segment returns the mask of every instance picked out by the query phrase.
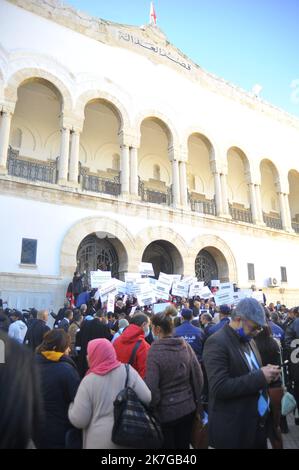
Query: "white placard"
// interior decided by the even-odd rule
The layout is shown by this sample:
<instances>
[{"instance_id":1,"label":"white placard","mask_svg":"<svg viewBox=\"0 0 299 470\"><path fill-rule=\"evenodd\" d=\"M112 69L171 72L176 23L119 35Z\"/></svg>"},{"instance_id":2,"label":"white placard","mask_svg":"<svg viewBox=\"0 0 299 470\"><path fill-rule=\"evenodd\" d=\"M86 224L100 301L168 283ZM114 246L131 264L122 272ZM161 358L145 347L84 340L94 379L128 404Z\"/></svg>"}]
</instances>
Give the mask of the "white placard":
<instances>
[{"instance_id":1,"label":"white placard","mask_svg":"<svg viewBox=\"0 0 299 470\"><path fill-rule=\"evenodd\" d=\"M97 270L99 271L92 271L90 272L91 288L99 288L103 284L111 279L111 272L109 271L103 271Z\"/></svg>"},{"instance_id":2,"label":"white placard","mask_svg":"<svg viewBox=\"0 0 299 470\"><path fill-rule=\"evenodd\" d=\"M191 284L190 287L189 294L189 298L191 298L195 296L200 296L200 294L204 287L204 282L202 281L198 281L196 282Z\"/></svg>"},{"instance_id":3,"label":"white placard","mask_svg":"<svg viewBox=\"0 0 299 470\"><path fill-rule=\"evenodd\" d=\"M139 264L139 271L141 275L152 276L156 275L154 273L154 272L152 263L149 263L143 262Z\"/></svg>"},{"instance_id":4,"label":"white placard","mask_svg":"<svg viewBox=\"0 0 299 470\"><path fill-rule=\"evenodd\" d=\"M148 290L144 290L140 293L142 294L137 295L138 303L141 306L148 306L154 304L156 300L155 294L152 289L152 287L150 287L146 289Z\"/></svg>"},{"instance_id":5,"label":"white placard","mask_svg":"<svg viewBox=\"0 0 299 470\"><path fill-rule=\"evenodd\" d=\"M114 279L111 279L111 280L102 285L100 289L100 295L102 300L110 294L112 294L116 295L117 291L118 280Z\"/></svg>"},{"instance_id":6,"label":"white placard","mask_svg":"<svg viewBox=\"0 0 299 470\"><path fill-rule=\"evenodd\" d=\"M214 295L216 305L218 306L226 304L229 305L233 305L238 297L234 291L233 284L229 283L224 283L220 284L219 289Z\"/></svg>"},{"instance_id":7,"label":"white placard","mask_svg":"<svg viewBox=\"0 0 299 470\"><path fill-rule=\"evenodd\" d=\"M107 313L111 312L114 313L115 305L115 296L114 294L110 294L108 295L107 308Z\"/></svg>"},{"instance_id":8,"label":"white placard","mask_svg":"<svg viewBox=\"0 0 299 470\"><path fill-rule=\"evenodd\" d=\"M207 286L204 286L200 292L199 297L203 299L207 299L213 297L213 295L210 290Z\"/></svg>"},{"instance_id":9,"label":"white placard","mask_svg":"<svg viewBox=\"0 0 299 470\"><path fill-rule=\"evenodd\" d=\"M220 280L211 280L211 287L219 287L220 285Z\"/></svg>"},{"instance_id":10,"label":"white placard","mask_svg":"<svg viewBox=\"0 0 299 470\"><path fill-rule=\"evenodd\" d=\"M135 282L136 280L141 278L141 274L139 273L125 273L125 282Z\"/></svg>"},{"instance_id":11,"label":"white placard","mask_svg":"<svg viewBox=\"0 0 299 470\"><path fill-rule=\"evenodd\" d=\"M170 303L161 303L159 304L154 304L153 307L153 313L156 314L164 311L167 307L173 305Z\"/></svg>"},{"instance_id":12,"label":"white placard","mask_svg":"<svg viewBox=\"0 0 299 470\"><path fill-rule=\"evenodd\" d=\"M172 291L172 295L176 296L183 297L187 298L188 296L189 288L188 284L181 282L175 281L173 282Z\"/></svg>"}]
</instances>

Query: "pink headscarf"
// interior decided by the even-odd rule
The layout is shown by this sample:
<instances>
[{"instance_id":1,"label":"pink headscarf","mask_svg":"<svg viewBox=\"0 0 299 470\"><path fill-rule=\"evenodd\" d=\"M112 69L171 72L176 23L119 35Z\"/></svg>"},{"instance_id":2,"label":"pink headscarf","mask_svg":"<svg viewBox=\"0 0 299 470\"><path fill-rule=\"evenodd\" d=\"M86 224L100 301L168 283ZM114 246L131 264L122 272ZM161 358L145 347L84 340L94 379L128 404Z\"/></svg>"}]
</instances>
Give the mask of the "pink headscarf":
<instances>
[{"instance_id":1,"label":"pink headscarf","mask_svg":"<svg viewBox=\"0 0 299 470\"><path fill-rule=\"evenodd\" d=\"M106 339L96 339L89 342L87 349L89 364L89 369L86 374L87 376L91 373L98 375L105 375L114 369L120 366L121 362L117 361L116 352L112 344Z\"/></svg>"}]
</instances>

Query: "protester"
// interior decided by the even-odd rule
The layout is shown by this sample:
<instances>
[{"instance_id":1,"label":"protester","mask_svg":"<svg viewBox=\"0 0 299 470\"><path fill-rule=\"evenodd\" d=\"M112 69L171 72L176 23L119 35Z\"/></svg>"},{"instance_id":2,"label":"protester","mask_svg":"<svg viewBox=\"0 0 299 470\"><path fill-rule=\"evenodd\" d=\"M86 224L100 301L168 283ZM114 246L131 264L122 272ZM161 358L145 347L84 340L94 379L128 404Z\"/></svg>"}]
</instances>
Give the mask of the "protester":
<instances>
[{"instance_id":1,"label":"protester","mask_svg":"<svg viewBox=\"0 0 299 470\"><path fill-rule=\"evenodd\" d=\"M254 342L252 340L266 323L265 314L263 308L259 302L252 298L245 298L239 302L236 308L231 314L232 321L209 338L204 345L203 359L208 378L209 388L209 435L210 445L214 448L223 449L227 448L232 449L267 449L267 433L266 428L268 413L268 404L267 385L279 379L279 368L273 364L262 367L261 358Z\"/></svg>"},{"instance_id":2,"label":"protester","mask_svg":"<svg viewBox=\"0 0 299 470\"><path fill-rule=\"evenodd\" d=\"M183 321L181 326L176 327L174 333L174 337L181 337L191 346L195 353L200 363L202 361L203 339L204 333L199 329L192 325L193 315L193 311L190 309L182 309L181 314Z\"/></svg>"},{"instance_id":3,"label":"protester","mask_svg":"<svg viewBox=\"0 0 299 470\"><path fill-rule=\"evenodd\" d=\"M124 388L126 380L126 369L124 365L117 360L116 353L111 343L105 339L97 339L89 342L87 350L88 356L89 370L80 385L74 401L70 406L69 411L69 418L72 424L76 427L83 430L83 449L115 449L120 448L111 441L112 430L114 422L114 410L113 403L118 393ZM148 388L139 375L130 365L129 367L129 379L128 386L134 390L140 399L145 405L149 405L151 398L151 394Z\"/></svg>"},{"instance_id":4,"label":"protester","mask_svg":"<svg viewBox=\"0 0 299 470\"><path fill-rule=\"evenodd\" d=\"M62 329L67 333L70 326L70 324L73 318L73 311L69 309L65 311L64 317L58 324L58 328Z\"/></svg>"},{"instance_id":5,"label":"protester","mask_svg":"<svg viewBox=\"0 0 299 470\"><path fill-rule=\"evenodd\" d=\"M79 308L80 308L82 304L86 304L87 305L90 299L90 292L88 291L88 287L84 287L82 292L78 295L76 302L76 307Z\"/></svg>"},{"instance_id":6,"label":"protester","mask_svg":"<svg viewBox=\"0 0 299 470\"><path fill-rule=\"evenodd\" d=\"M48 310L42 310L37 313L37 319L33 321L31 325L28 329L26 335L24 339L24 344L30 347L34 351L42 343L44 336L51 329L47 326L48 316Z\"/></svg>"},{"instance_id":7,"label":"protester","mask_svg":"<svg viewBox=\"0 0 299 470\"><path fill-rule=\"evenodd\" d=\"M75 346L78 353L77 363L81 378L82 376L83 378L88 368L88 365L86 360L87 350L87 346L90 340L101 338L104 338L110 341L112 340L113 336L107 324L107 318L105 314L101 309L95 315L95 316L92 320L88 321L87 320L82 323L80 331L77 333L76 338Z\"/></svg>"},{"instance_id":8,"label":"protester","mask_svg":"<svg viewBox=\"0 0 299 470\"><path fill-rule=\"evenodd\" d=\"M72 285L73 293L75 304L76 304L78 296L83 292L83 282L82 280L84 276L84 273L82 276L77 270L75 273L74 271L74 276L72 281Z\"/></svg>"},{"instance_id":9,"label":"protester","mask_svg":"<svg viewBox=\"0 0 299 470\"><path fill-rule=\"evenodd\" d=\"M120 321L119 319L118 325L119 327L117 332L115 333L111 342L114 343L114 342L123 332L129 325L129 322L125 319L121 319Z\"/></svg>"},{"instance_id":10,"label":"protester","mask_svg":"<svg viewBox=\"0 0 299 470\"><path fill-rule=\"evenodd\" d=\"M6 312L2 309L0 309L0 332L1 330L3 331L7 333L8 333L9 327L11 323L9 318Z\"/></svg>"},{"instance_id":11,"label":"protester","mask_svg":"<svg viewBox=\"0 0 299 470\"><path fill-rule=\"evenodd\" d=\"M27 331L27 327L24 321L22 313L16 310L15 310L11 312L10 318L12 322L9 327L8 333L9 337L22 344L26 335Z\"/></svg>"},{"instance_id":12,"label":"protester","mask_svg":"<svg viewBox=\"0 0 299 470\"><path fill-rule=\"evenodd\" d=\"M206 332L206 337L207 337L215 333L225 326L227 324L230 322L231 308L227 305L221 305L219 309L219 322L215 325L210 327Z\"/></svg>"},{"instance_id":13,"label":"protester","mask_svg":"<svg viewBox=\"0 0 299 470\"><path fill-rule=\"evenodd\" d=\"M40 423L42 416L41 400L38 377L35 364L30 350L19 344L11 339L2 331L0 331L0 343L4 344L5 360L0 363L0 449L23 449L34 448L36 439L40 431Z\"/></svg>"},{"instance_id":14,"label":"protester","mask_svg":"<svg viewBox=\"0 0 299 470\"><path fill-rule=\"evenodd\" d=\"M200 365L193 350L183 338L173 338L173 327L172 310L167 309L162 313L155 315L152 320L152 326L155 339L148 353L147 362L147 369L145 381L152 393L151 405L157 411L157 415L162 425L162 430L164 437L163 449L189 449L191 438L191 433L194 416L197 406L200 402L200 397L203 384L203 379Z\"/></svg>"},{"instance_id":15,"label":"protester","mask_svg":"<svg viewBox=\"0 0 299 470\"><path fill-rule=\"evenodd\" d=\"M41 379L41 389L45 413L40 432L36 439L37 448L48 449L66 448L66 436L69 429L71 429L71 425L68 419L68 409L69 405L74 399L80 382L80 378L75 365L69 356L70 348L70 337L63 329L55 329L45 334L42 344L37 349L36 359Z\"/></svg>"},{"instance_id":16,"label":"protester","mask_svg":"<svg viewBox=\"0 0 299 470\"><path fill-rule=\"evenodd\" d=\"M146 342L145 337L150 333L149 319L145 313L138 313L133 316L130 321L130 325L125 330L120 337L116 339L113 345L116 351L118 360L123 363L129 363L133 350L137 342L141 342L136 352L132 365L135 368L142 378L144 378L146 373L146 361L148 352L150 345Z\"/></svg>"},{"instance_id":17,"label":"protester","mask_svg":"<svg viewBox=\"0 0 299 470\"><path fill-rule=\"evenodd\" d=\"M83 317L80 310L76 309L73 314L73 320L70 326L69 325L68 333L70 337L70 354L72 357L76 356L75 346L76 338L77 333L80 331L81 325L83 321Z\"/></svg>"}]
</instances>

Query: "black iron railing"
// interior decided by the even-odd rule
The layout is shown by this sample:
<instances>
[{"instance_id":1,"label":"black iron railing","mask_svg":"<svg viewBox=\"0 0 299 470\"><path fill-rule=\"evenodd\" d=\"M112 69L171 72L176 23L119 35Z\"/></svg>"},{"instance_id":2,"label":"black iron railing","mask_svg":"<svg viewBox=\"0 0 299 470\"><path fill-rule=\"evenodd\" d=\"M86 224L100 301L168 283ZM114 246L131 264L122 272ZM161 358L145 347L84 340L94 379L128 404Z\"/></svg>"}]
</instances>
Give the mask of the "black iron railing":
<instances>
[{"instance_id":1,"label":"black iron railing","mask_svg":"<svg viewBox=\"0 0 299 470\"><path fill-rule=\"evenodd\" d=\"M233 220L249 223L252 223L252 214L250 209L242 209L233 207L231 204L229 206L230 214Z\"/></svg>"},{"instance_id":2,"label":"black iron railing","mask_svg":"<svg viewBox=\"0 0 299 470\"><path fill-rule=\"evenodd\" d=\"M263 213L263 218L266 225L267 226L274 229L282 230L282 222L280 217L276 217L270 216L267 214Z\"/></svg>"},{"instance_id":3,"label":"black iron railing","mask_svg":"<svg viewBox=\"0 0 299 470\"><path fill-rule=\"evenodd\" d=\"M57 179L57 161L41 161L27 158L19 157L19 151L15 150L10 147L8 151L8 155L7 164L8 174L14 176L31 181L38 181L50 183L55 184Z\"/></svg>"},{"instance_id":4,"label":"black iron railing","mask_svg":"<svg viewBox=\"0 0 299 470\"><path fill-rule=\"evenodd\" d=\"M173 200L172 187L167 187L165 192L154 190L155 189L146 188L144 183L139 177L139 186L138 191L142 201L144 202L158 204L171 206L173 202Z\"/></svg>"}]
</instances>

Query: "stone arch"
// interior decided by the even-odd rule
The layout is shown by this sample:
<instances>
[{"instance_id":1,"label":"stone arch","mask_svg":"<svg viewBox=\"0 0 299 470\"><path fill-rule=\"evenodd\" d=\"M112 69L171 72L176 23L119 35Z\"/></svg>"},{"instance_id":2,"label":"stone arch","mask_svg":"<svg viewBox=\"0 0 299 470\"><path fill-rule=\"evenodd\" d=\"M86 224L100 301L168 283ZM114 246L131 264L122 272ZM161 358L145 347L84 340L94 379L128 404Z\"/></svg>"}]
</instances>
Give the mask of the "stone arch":
<instances>
[{"instance_id":1,"label":"stone arch","mask_svg":"<svg viewBox=\"0 0 299 470\"><path fill-rule=\"evenodd\" d=\"M226 154L227 156L227 163L230 150L231 151L235 151L241 159L243 163L244 167L244 172L246 179L247 183L251 183L252 181L252 171L251 167L250 162L245 152L239 147L235 146L230 146L232 147L229 147Z\"/></svg>"},{"instance_id":2,"label":"stone arch","mask_svg":"<svg viewBox=\"0 0 299 470\"><path fill-rule=\"evenodd\" d=\"M18 89L21 85L28 81L37 79L41 79L45 80L51 84L57 89L61 96L62 100L62 111L65 113L71 113L73 105L72 100L71 93L67 86L57 77L51 73L46 70L42 69L34 68L25 68L19 70L12 75L9 79L5 88L4 95L5 99L9 101L16 102L18 95L17 96Z\"/></svg>"},{"instance_id":3,"label":"stone arch","mask_svg":"<svg viewBox=\"0 0 299 470\"><path fill-rule=\"evenodd\" d=\"M184 147L187 151L187 160L188 158L188 146L190 137L196 135L203 139L204 141L211 149L210 161L213 161L217 159L217 155L220 155L220 152L218 152L218 147L216 143L216 139L212 136L210 132L204 129L200 126L193 126L191 127L190 127L184 131L182 140L183 144L183 149Z\"/></svg>"},{"instance_id":4,"label":"stone arch","mask_svg":"<svg viewBox=\"0 0 299 470\"><path fill-rule=\"evenodd\" d=\"M136 120L135 126L139 135L140 133L141 125L146 119L150 119L157 120L161 126L165 129L168 139L169 143L169 147L173 147L174 148L179 149L179 144L180 144L179 140L178 133L174 125L168 117L164 114L156 110L146 110L139 114Z\"/></svg>"},{"instance_id":5,"label":"stone arch","mask_svg":"<svg viewBox=\"0 0 299 470\"><path fill-rule=\"evenodd\" d=\"M210 235L202 235L193 239L189 246L189 250L190 264L192 261L195 271L195 261L197 256L202 250L206 250L212 255L216 262L218 269L220 280L234 283L238 283L238 279L237 266L235 258L231 249L227 243L218 236Z\"/></svg>"},{"instance_id":6,"label":"stone arch","mask_svg":"<svg viewBox=\"0 0 299 470\"><path fill-rule=\"evenodd\" d=\"M262 158L259 165L260 171L261 174L262 166L263 164L267 164L271 169L273 174L274 180L275 185L276 185L278 190L280 190L280 175L278 170L276 166L270 159L266 158L263 159Z\"/></svg>"},{"instance_id":7,"label":"stone arch","mask_svg":"<svg viewBox=\"0 0 299 470\"><path fill-rule=\"evenodd\" d=\"M106 103L111 105L113 109L116 113L120 121L120 129L125 131L131 128L129 115L124 105L116 98L108 93L101 90L90 90L83 93L77 100L75 108L76 112L76 115L80 116L84 119L85 108L90 102L94 101L99 100Z\"/></svg>"},{"instance_id":8,"label":"stone arch","mask_svg":"<svg viewBox=\"0 0 299 470\"><path fill-rule=\"evenodd\" d=\"M76 260L77 251L80 244L84 238L90 234L97 233L107 233L112 238L110 240L117 252L119 260L119 266L120 273L130 270L130 266L134 262L136 257L135 250L135 243L134 238L123 225L112 219L101 217L89 217L76 222L67 232L62 242L60 254L60 275L65 278L72 278L77 263Z\"/></svg>"},{"instance_id":9,"label":"stone arch","mask_svg":"<svg viewBox=\"0 0 299 470\"><path fill-rule=\"evenodd\" d=\"M177 267L181 262L181 272L180 272L174 274L183 274L184 272L185 261L188 257L188 248L186 243L184 239L177 233L169 227L158 226L160 227L149 227L143 230L137 234L136 239L136 253L140 262L142 261L143 254L146 248L153 242L161 240L168 242L175 247L179 255L180 259L174 260Z\"/></svg>"}]
</instances>

